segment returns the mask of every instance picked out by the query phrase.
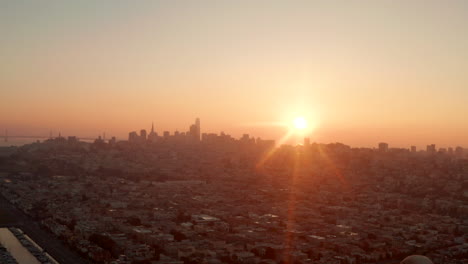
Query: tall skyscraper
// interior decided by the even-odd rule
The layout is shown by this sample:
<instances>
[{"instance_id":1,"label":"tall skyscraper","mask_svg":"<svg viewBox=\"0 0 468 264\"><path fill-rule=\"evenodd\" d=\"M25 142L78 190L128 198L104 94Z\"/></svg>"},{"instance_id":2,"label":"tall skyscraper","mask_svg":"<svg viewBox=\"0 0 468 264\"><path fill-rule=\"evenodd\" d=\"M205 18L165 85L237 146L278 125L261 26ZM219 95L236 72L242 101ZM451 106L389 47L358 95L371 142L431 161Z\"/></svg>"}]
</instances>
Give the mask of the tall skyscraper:
<instances>
[{"instance_id":1,"label":"tall skyscraper","mask_svg":"<svg viewBox=\"0 0 468 264\"><path fill-rule=\"evenodd\" d=\"M190 126L188 134L192 137L193 140L197 142L200 141L201 135L200 119L198 118L196 118L195 123Z\"/></svg>"},{"instance_id":2,"label":"tall skyscraper","mask_svg":"<svg viewBox=\"0 0 468 264\"><path fill-rule=\"evenodd\" d=\"M145 129L142 129L140 132L140 137L142 142L145 142L147 139L147 133Z\"/></svg>"},{"instance_id":3,"label":"tall skyscraper","mask_svg":"<svg viewBox=\"0 0 468 264\"><path fill-rule=\"evenodd\" d=\"M129 133L129 136L128 141L132 143L136 143L138 140L138 134L134 131L133 131Z\"/></svg>"},{"instance_id":4,"label":"tall skyscraper","mask_svg":"<svg viewBox=\"0 0 468 264\"><path fill-rule=\"evenodd\" d=\"M158 135L154 130L154 123L153 121L151 130L148 136L148 141L151 142L156 142L157 140Z\"/></svg>"},{"instance_id":5,"label":"tall skyscraper","mask_svg":"<svg viewBox=\"0 0 468 264\"><path fill-rule=\"evenodd\" d=\"M196 125L196 133L195 138L196 136L196 141L200 141L201 132L200 119L198 118L196 118L195 127Z\"/></svg>"}]
</instances>

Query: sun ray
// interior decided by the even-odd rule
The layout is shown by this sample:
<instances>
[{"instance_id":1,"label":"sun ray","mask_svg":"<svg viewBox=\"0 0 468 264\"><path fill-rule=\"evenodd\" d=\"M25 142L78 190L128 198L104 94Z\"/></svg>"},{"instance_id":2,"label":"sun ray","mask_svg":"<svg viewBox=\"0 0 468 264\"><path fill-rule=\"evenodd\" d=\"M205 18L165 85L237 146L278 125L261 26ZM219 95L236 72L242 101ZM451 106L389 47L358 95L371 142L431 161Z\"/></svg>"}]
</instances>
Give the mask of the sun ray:
<instances>
[{"instance_id":1,"label":"sun ray","mask_svg":"<svg viewBox=\"0 0 468 264\"><path fill-rule=\"evenodd\" d=\"M256 165L257 169L261 169L266 161L268 161L277 150L279 148L275 147L271 149L265 154L263 156ZM278 141L277 146L280 146L289 140L293 133L293 131L289 130L288 133L287 133Z\"/></svg>"},{"instance_id":2,"label":"sun ray","mask_svg":"<svg viewBox=\"0 0 468 264\"><path fill-rule=\"evenodd\" d=\"M335 165L333 161L329 156L327 152L323 150L323 149L319 144L318 146L318 150L323 158L324 158L326 162L331 168L334 175L335 176L337 177L340 182L346 185L347 185L347 183L341 172Z\"/></svg>"},{"instance_id":3,"label":"sun ray","mask_svg":"<svg viewBox=\"0 0 468 264\"><path fill-rule=\"evenodd\" d=\"M296 185L300 167L300 155L296 148L294 152L294 162L292 170L289 192L288 201L288 207L286 223L285 242L286 247L286 251L283 257L283 261L290 264L290 258L289 260L290 253L290 249L294 248L295 236L293 233L296 227L296 206L297 202L296 193Z\"/></svg>"}]
</instances>

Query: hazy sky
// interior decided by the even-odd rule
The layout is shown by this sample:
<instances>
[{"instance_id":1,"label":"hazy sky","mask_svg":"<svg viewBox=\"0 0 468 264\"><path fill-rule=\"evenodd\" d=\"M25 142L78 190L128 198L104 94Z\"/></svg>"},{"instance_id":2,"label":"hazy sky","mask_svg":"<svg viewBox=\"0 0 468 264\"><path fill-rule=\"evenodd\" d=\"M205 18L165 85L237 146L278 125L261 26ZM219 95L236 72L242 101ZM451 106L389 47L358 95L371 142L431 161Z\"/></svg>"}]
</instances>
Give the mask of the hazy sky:
<instances>
[{"instance_id":1,"label":"hazy sky","mask_svg":"<svg viewBox=\"0 0 468 264\"><path fill-rule=\"evenodd\" d=\"M60 131L65 135L96 136L102 132L124 138L130 130L149 129L153 120L159 134L163 130L186 131L196 117L202 118L202 132L226 132L238 137L243 132L262 137L278 139L286 130L271 124L279 122L289 122L297 115L305 116L315 127L310 136L312 142L341 142L355 146L375 146L378 141L385 141L394 146L425 145L433 142L441 146L458 145L468 146L468 0L337 1L219 1L14 1L0 0L0 129L8 128L11 134L48 134L49 130Z\"/></svg>"}]
</instances>

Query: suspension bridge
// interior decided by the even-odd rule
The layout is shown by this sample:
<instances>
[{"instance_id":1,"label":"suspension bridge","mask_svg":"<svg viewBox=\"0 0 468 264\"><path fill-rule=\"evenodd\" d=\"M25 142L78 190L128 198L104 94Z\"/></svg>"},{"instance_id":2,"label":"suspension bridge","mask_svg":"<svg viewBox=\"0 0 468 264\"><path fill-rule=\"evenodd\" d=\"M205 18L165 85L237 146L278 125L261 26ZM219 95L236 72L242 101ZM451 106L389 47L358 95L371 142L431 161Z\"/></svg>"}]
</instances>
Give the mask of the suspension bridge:
<instances>
[{"instance_id":1,"label":"suspension bridge","mask_svg":"<svg viewBox=\"0 0 468 264\"><path fill-rule=\"evenodd\" d=\"M39 140L52 139L54 138L51 132L49 136L39 135L10 135L8 134L8 130L5 130L5 132L3 136L4 142L8 142L9 139L22 138L35 139ZM83 137L78 138L78 136L77 139L82 140L94 140L97 138ZM58 137L61 137L60 133Z\"/></svg>"}]
</instances>

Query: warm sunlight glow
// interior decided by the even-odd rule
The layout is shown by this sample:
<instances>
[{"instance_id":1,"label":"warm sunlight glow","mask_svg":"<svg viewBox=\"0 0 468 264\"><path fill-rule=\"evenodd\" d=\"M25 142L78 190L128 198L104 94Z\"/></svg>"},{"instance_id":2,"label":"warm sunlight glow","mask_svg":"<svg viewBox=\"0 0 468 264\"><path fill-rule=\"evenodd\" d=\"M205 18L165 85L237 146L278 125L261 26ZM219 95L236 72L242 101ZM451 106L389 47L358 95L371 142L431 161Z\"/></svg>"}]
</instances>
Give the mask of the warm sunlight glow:
<instances>
[{"instance_id":1,"label":"warm sunlight glow","mask_svg":"<svg viewBox=\"0 0 468 264\"><path fill-rule=\"evenodd\" d=\"M294 123L294 127L299 130L302 130L307 128L307 120L303 117L296 117L293 122Z\"/></svg>"}]
</instances>

